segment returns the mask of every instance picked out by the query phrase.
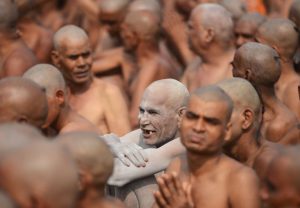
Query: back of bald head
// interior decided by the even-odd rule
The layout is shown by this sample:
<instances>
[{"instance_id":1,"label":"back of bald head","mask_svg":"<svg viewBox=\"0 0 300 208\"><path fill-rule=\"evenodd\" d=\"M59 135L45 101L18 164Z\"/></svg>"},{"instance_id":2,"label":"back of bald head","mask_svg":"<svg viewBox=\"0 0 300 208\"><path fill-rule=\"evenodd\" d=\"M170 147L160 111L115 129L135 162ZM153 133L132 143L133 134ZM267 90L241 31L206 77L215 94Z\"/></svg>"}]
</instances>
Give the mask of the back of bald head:
<instances>
[{"instance_id":1,"label":"back of bald head","mask_svg":"<svg viewBox=\"0 0 300 208\"><path fill-rule=\"evenodd\" d=\"M24 123L6 123L0 125L0 156L8 152L12 151L16 149L33 143L34 142L46 140L46 139L38 129L34 127Z\"/></svg>"},{"instance_id":2,"label":"back of bald head","mask_svg":"<svg viewBox=\"0 0 300 208\"><path fill-rule=\"evenodd\" d=\"M199 98L203 101L208 102L221 102L225 104L226 104L227 109L226 116L226 120L227 122L230 120L234 105L232 100L229 95L227 95L225 91L219 87L215 85L211 85L203 87L197 89L191 93L191 97L195 96Z\"/></svg>"},{"instance_id":3,"label":"back of bald head","mask_svg":"<svg viewBox=\"0 0 300 208\"><path fill-rule=\"evenodd\" d=\"M215 40L221 44L222 45L227 46L228 44L229 43L233 41L234 35L233 29L234 25L232 20L231 15L225 8L220 5L212 3L202 3L204 4L199 4L197 7L192 10L191 17L195 17L195 20L200 24L204 26L204 28L210 28L214 30L215 34Z\"/></svg>"},{"instance_id":4,"label":"back of bald head","mask_svg":"<svg viewBox=\"0 0 300 208\"><path fill-rule=\"evenodd\" d=\"M132 2L131 2L128 9L128 13L131 12L136 11L140 11L144 10L152 12L158 17L161 18L161 7L160 3L156 0L136 0Z\"/></svg>"},{"instance_id":5,"label":"back of bald head","mask_svg":"<svg viewBox=\"0 0 300 208\"><path fill-rule=\"evenodd\" d=\"M85 132L71 132L73 133L68 133L58 136L55 141L60 144L64 146L70 153L77 163L81 171L87 172L96 178L98 185L104 185L107 181L113 170L113 156L109 148L101 137L95 133Z\"/></svg>"},{"instance_id":6,"label":"back of bald head","mask_svg":"<svg viewBox=\"0 0 300 208\"><path fill-rule=\"evenodd\" d=\"M54 96L56 92L60 90L64 92L65 94L66 90L66 84L63 76L59 70L55 67L53 65L47 64L37 64L29 69L24 73L23 77L29 79L33 81L45 89L48 96Z\"/></svg>"},{"instance_id":7,"label":"back of bald head","mask_svg":"<svg viewBox=\"0 0 300 208\"><path fill-rule=\"evenodd\" d=\"M73 160L59 145L44 141L40 141L24 147L4 156L0 158L0 172L1 176L0 180L0 184L3 189L9 193L19 206L24 207L35 207L37 201L42 205L49 207L61 208L70 207L74 207L78 191L77 182L78 184L77 170Z\"/></svg>"},{"instance_id":8,"label":"back of bald head","mask_svg":"<svg viewBox=\"0 0 300 208\"><path fill-rule=\"evenodd\" d=\"M234 110L242 109L246 109L247 108L252 110L255 114L257 119L258 119L261 112L261 104L259 96L257 92L253 86L250 82L244 79L240 78L230 78L217 83L218 86L222 89L230 96L233 101L234 105Z\"/></svg>"},{"instance_id":9,"label":"back of bald head","mask_svg":"<svg viewBox=\"0 0 300 208\"><path fill-rule=\"evenodd\" d=\"M231 14L234 21L237 21L242 15L246 13L246 6L244 1L240 0L223 0L220 2L220 6L221 5L228 10Z\"/></svg>"},{"instance_id":10,"label":"back of bald head","mask_svg":"<svg viewBox=\"0 0 300 208\"><path fill-rule=\"evenodd\" d=\"M0 3L0 31L6 31L11 29L15 29L17 22L18 16L17 7L14 1L10 0L1 0Z\"/></svg>"},{"instance_id":11,"label":"back of bald head","mask_svg":"<svg viewBox=\"0 0 300 208\"><path fill-rule=\"evenodd\" d=\"M0 121L5 122L13 121L20 122L27 122L37 127L41 127L44 123L47 117L48 109L46 95L44 89L32 81L24 78L15 77L0 79Z\"/></svg>"},{"instance_id":12,"label":"back of bald head","mask_svg":"<svg viewBox=\"0 0 300 208\"><path fill-rule=\"evenodd\" d=\"M254 42L250 42L245 44L244 44L237 50L235 54L234 61L235 65L241 66L245 69L250 70L251 74L246 78L255 86L261 86L274 87L274 85L279 79L281 73L279 60L279 56L276 51L272 48L270 46ZM235 69L238 71L244 69Z\"/></svg>"},{"instance_id":13,"label":"back of bald head","mask_svg":"<svg viewBox=\"0 0 300 208\"><path fill-rule=\"evenodd\" d=\"M163 96L162 98L166 104L167 102L174 110L184 107L186 107L188 102L189 96L189 92L185 85L184 85L180 82L174 79L161 79L163 80L158 80L153 82L146 88L144 93L143 95L143 99L148 99L146 98L150 95L155 96ZM165 93L160 93L163 91Z\"/></svg>"},{"instance_id":14,"label":"back of bald head","mask_svg":"<svg viewBox=\"0 0 300 208\"><path fill-rule=\"evenodd\" d=\"M81 28L77 26L73 25L66 25L62 27L54 34L53 40L54 44L54 49L58 51L63 49L65 41L66 43L67 41L72 43L73 41L84 40L89 40L89 38L86 32Z\"/></svg>"},{"instance_id":15,"label":"back of bald head","mask_svg":"<svg viewBox=\"0 0 300 208\"><path fill-rule=\"evenodd\" d=\"M261 38L265 43L276 49L280 56L284 59L292 59L294 56L298 47L298 31L295 24L291 21L287 19L281 19L277 18L279 19L270 19L266 21L259 27L256 35L257 39Z\"/></svg>"},{"instance_id":16,"label":"back of bald head","mask_svg":"<svg viewBox=\"0 0 300 208\"><path fill-rule=\"evenodd\" d=\"M100 18L101 20L112 21L120 21L122 18L126 13L127 6L129 5L130 1L131 0L101 0L99 3L100 14Z\"/></svg>"},{"instance_id":17,"label":"back of bald head","mask_svg":"<svg viewBox=\"0 0 300 208\"><path fill-rule=\"evenodd\" d=\"M297 146L292 146L284 147L272 160L270 164L270 168L277 163L278 165L282 166L282 170L284 171L285 177L289 178L291 183L285 185L294 187L299 193L300 195L300 163L299 159L300 155L300 145L295 145Z\"/></svg>"},{"instance_id":18,"label":"back of bald head","mask_svg":"<svg viewBox=\"0 0 300 208\"><path fill-rule=\"evenodd\" d=\"M160 21L159 17L154 14L153 12L145 10L139 10L141 11L136 11L130 12L127 14L125 18L124 23L125 24L130 28L138 35L139 39L145 40L154 40L156 41L160 31Z\"/></svg>"}]
</instances>

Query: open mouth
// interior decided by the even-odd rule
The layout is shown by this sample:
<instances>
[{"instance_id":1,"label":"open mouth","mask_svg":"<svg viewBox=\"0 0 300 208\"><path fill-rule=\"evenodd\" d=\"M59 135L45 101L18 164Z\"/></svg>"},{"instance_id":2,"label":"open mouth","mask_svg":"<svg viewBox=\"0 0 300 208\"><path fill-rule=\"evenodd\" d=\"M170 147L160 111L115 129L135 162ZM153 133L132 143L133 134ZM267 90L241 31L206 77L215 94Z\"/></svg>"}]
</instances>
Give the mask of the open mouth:
<instances>
[{"instance_id":1,"label":"open mouth","mask_svg":"<svg viewBox=\"0 0 300 208\"><path fill-rule=\"evenodd\" d=\"M143 136L146 137L150 137L156 132L152 130L142 129Z\"/></svg>"}]
</instances>

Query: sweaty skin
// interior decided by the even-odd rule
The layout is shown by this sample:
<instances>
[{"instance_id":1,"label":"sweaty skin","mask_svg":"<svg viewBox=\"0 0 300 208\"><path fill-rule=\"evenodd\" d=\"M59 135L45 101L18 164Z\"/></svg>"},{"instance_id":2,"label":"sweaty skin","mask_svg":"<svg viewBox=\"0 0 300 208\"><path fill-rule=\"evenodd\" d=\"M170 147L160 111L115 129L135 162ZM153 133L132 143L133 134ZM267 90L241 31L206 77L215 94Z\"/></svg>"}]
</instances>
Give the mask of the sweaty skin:
<instances>
[{"instance_id":1,"label":"sweaty skin","mask_svg":"<svg viewBox=\"0 0 300 208\"><path fill-rule=\"evenodd\" d=\"M62 73L67 83L69 94L69 103L72 108L99 128L102 133L115 133L120 136L130 131L129 116L127 106L123 96L117 86L102 81L93 77L91 70L92 62L92 55L88 37L82 29L76 26L68 25L56 32L54 39L54 45L55 49L52 53L52 59L54 64Z\"/></svg>"},{"instance_id":2,"label":"sweaty skin","mask_svg":"<svg viewBox=\"0 0 300 208\"><path fill-rule=\"evenodd\" d=\"M276 50L279 56L281 71L280 79L276 82L275 88L277 97L292 111L297 115L298 119L300 118L300 103L298 97L298 87L300 84L300 76L295 72L294 66L293 59L295 55L299 44L298 37L298 30L296 30L296 25L292 21L285 19L270 19L260 26L256 35L256 40L261 43L266 44L270 46Z\"/></svg>"},{"instance_id":3,"label":"sweaty skin","mask_svg":"<svg viewBox=\"0 0 300 208\"><path fill-rule=\"evenodd\" d=\"M192 62L187 68L181 80L186 85L190 91L192 91L199 87L213 84L226 78L232 77L231 70L232 69L231 62L233 58L235 49L234 44L233 23L229 12L219 5L215 4L200 4L193 10L188 23L189 27L189 37L190 45L195 52L199 57ZM212 30L212 32L208 31Z\"/></svg>"},{"instance_id":4,"label":"sweaty skin","mask_svg":"<svg viewBox=\"0 0 300 208\"><path fill-rule=\"evenodd\" d=\"M232 159L222 153L222 148L224 141L230 138L230 117L233 106L231 99L219 87L203 87L194 92L191 96L188 105L187 110L182 120L180 128L181 140L187 151L186 153L172 162L167 169L167 173L175 173L179 178L183 188L188 194L184 195L168 196L165 201L161 196L166 197L164 189L168 186L164 181L164 177L159 179L160 192L155 194L159 207L181 207L177 205L185 198L186 201L191 200L194 207L249 207L260 207L258 181L254 171ZM214 190L214 197L211 196L208 190ZM167 199L172 197L173 201ZM164 206L163 200L167 204ZM242 185L243 189L239 189ZM188 205L184 207L192 207ZM172 188L168 190L172 191Z\"/></svg>"},{"instance_id":5,"label":"sweaty skin","mask_svg":"<svg viewBox=\"0 0 300 208\"><path fill-rule=\"evenodd\" d=\"M49 127L54 129L58 134L63 133L75 131L85 131L96 132L101 133L97 127L73 110L72 110L67 101L67 94L66 96L67 88L63 76L58 69L51 65L47 64L38 64L29 69L23 76L33 81L46 89L46 92L48 104L48 116L46 124L44 126L48 128Z\"/></svg>"},{"instance_id":6,"label":"sweaty skin","mask_svg":"<svg viewBox=\"0 0 300 208\"><path fill-rule=\"evenodd\" d=\"M0 78L11 76L19 76L23 74L28 68L37 63L37 59L34 54L26 45L17 33L16 26L18 15L16 6L14 2L7 0L3 0L0 4L0 42L1 46L0 53Z\"/></svg>"},{"instance_id":7,"label":"sweaty skin","mask_svg":"<svg viewBox=\"0 0 300 208\"><path fill-rule=\"evenodd\" d=\"M244 78L250 81L257 91L260 96L264 108L263 115L263 121L261 131L263 137L269 141L278 142L290 131L297 126L298 121L294 113L289 110L277 97L275 94L275 84L279 79L281 71L280 72L279 57L275 50L268 46L263 44L250 42L245 44L238 49L235 55L233 63L233 76ZM260 55L258 56L258 51Z\"/></svg>"}]
</instances>

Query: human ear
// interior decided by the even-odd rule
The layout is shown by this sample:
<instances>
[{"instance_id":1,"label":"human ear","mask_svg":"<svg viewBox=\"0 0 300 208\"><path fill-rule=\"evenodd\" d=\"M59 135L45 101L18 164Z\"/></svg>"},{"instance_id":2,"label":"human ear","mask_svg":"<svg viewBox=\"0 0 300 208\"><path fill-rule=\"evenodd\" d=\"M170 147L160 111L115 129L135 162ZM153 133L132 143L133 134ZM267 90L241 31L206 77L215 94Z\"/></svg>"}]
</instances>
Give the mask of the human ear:
<instances>
[{"instance_id":1,"label":"human ear","mask_svg":"<svg viewBox=\"0 0 300 208\"><path fill-rule=\"evenodd\" d=\"M51 52L51 60L54 65L59 68L60 68L59 54L58 51L54 50L52 51Z\"/></svg>"},{"instance_id":2,"label":"human ear","mask_svg":"<svg viewBox=\"0 0 300 208\"><path fill-rule=\"evenodd\" d=\"M231 139L232 133L232 123L230 122L228 122L226 126L225 134L224 139L224 141L225 143Z\"/></svg>"},{"instance_id":3,"label":"human ear","mask_svg":"<svg viewBox=\"0 0 300 208\"><path fill-rule=\"evenodd\" d=\"M254 113L253 111L249 109L245 109L243 113L242 129L245 130L251 127L253 123L254 117Z\"/></svg>"},{"instance_id":4,"label":"human ear","mask_svg":"<svg viewBox=\"0 0 300 208\"><path fill-rule=\"evenodd\" d=\"M59 105L63 105L65 102L65 95L63 91L64 90L57 90L55 95L56 97L57 102L58 100Z\"/></svg>"},{"instance_id":5,"label":"human ear","mask_svg":"<svg viewBox=\"0 0 300 208\"><path fill-rule=\"evenodd\" d=\"M91 185L91 179L92 181L91 175L86 172L87 171L79 170L78 174L79 176L79 184L78 182L79 187L79 191L83 191L84 190L89 186L90 183Z\"/></svg>"},{"instance_id":6,"label":"human ear","mask_svg":"<svg viewBox=\"0 0 300 208\"><path fill-rule=\"evenodd\" d=\"M181 123L183 116L184 115L186 111L186 107L180 107L177 111L177 116L176 114L178 127L182 124Z\"/></svg>"},{"instance_id":7,"label":"human ear","mask_svg":"<svg viewBox=\"0 0 300 208\"><path fill-rule=\"evenodd\" d=\"M215 32L212 28L208 28L206 31L205 35L205 39L206 43L210 43L214 38L215 34Z\"/></svg>"}]
</instances>

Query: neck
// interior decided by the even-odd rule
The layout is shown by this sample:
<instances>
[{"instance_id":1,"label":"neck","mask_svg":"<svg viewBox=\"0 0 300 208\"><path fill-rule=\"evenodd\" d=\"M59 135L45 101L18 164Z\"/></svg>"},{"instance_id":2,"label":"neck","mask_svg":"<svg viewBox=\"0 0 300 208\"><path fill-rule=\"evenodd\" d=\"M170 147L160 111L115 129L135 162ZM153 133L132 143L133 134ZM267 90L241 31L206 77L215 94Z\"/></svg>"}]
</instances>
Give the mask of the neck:
<instances>
[{"instance_id":1,"label":"neck","mask_svg":"<svg viewBox=\"0 0 300 208\"><path fill-rule=\"evenodd\" d=\"M282 60L281 58L280 62L281 70L281 74L280 78L285 76L289 74L296 74L294 67L294 65L293 60Z\"/></svg>"},{"instance_id":2,"label":"neck","mask_svg":"<svg viewBox=\"0 0 300 208\"><path fill-rule=\"evenodd\" d=\"M278 99L275 94L275 90L274 87L267 87L261 86L257 88L256 88L259 94L264 107L264 109L265 111L269 109L273 109L274 104L278 103L279 100Z\"/></svg>"},{"instance_id":3,"label":"neck","mask_svg":"<svg viewBox=\"0 0 300 208\"><path fill-rule=\"evenodd\" d=\"M67 84L72 95L80 94L86 92L90 87L93 82L93 77L91 76L89 80L87 82L80 84L69 81L67 81Z\"/></svg>"},{"instance_id":4,"label":"neck","mask_svg":"<svg viewBox=\"0 0 300 208\"><path fill-rule=\"evenodd\" d=\"M201 54L201 56L203 63L214 66L218 67L219 66L224 66L224 64L229 64L233 59L235 51L235 49L233 45L231 45L227 47L229 48L224 49L220 47L212 47L207 51L205 53Z\"/></svg>"},{"instance_id":5,"label":"neck","mask_svg":"<svg viewBox=\"0 0 300 208\"><path fill-rule=\"evenodd\" d=\"M214 169L215 165L219 163L220 160L223 155L221 151L217 152L216 154L210 155L203 155L189 151L187 153L187 158L188 164L190 171L193 176L198 176L203 174L209 172Z\"/></svg>"},{"instance_id":6,"label":"neck","mask_svg":"<svg viewBox=\"0 0 300 208\"><path fill-rule=\"evenodd\" d=\"M104 188L100 190L101 189L92 188L90 188L83 193L82 194L78 203L78 208L87 208L94 207L102 201L105 196L104 195Z\"/></svg>"},{"instance_id":7,"label":"neck","mask_svg":"<svg viewBox=\"0 0 300 208\"><path fill-rule=\"evenodd\" d=\"M139 44L135 53L136 53L137 58L138 62L142 62L150 60L159 53L159 49L157 44L150 41L148 42L143 42Z\"/></svg>"},{"instance_id":8,"label":"neck","mask_svg":"<svg viewBox=\"0 0 300 208\"><path fill-rule=\"evenodd\" d=\"M257 127L253 127L247 132L243 133L241 137L237 139L236 143L231 145L227 147L225 147L225 149L228 153L231 156L240 162L244 164L250 165L252 163L252 159L259 148L261 146L260 141L260 132L258 128Z\"/></svg>"},{"instance_id":9,"label":"neck","mask_svg":"<svg viewBox=\"0 0 300 208\"><path fill-rule=\"evenodd\" d=\"M51 126L58 132L59 132L70 122L73 112L72 114L72 110L68 104L65 104L60 111L60 112L57 118L53 123Z\"/></svg>"}]
</instances>

